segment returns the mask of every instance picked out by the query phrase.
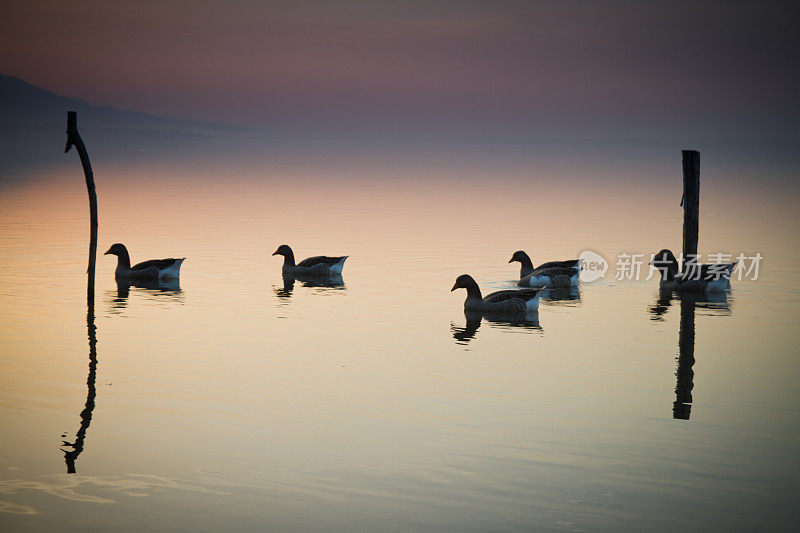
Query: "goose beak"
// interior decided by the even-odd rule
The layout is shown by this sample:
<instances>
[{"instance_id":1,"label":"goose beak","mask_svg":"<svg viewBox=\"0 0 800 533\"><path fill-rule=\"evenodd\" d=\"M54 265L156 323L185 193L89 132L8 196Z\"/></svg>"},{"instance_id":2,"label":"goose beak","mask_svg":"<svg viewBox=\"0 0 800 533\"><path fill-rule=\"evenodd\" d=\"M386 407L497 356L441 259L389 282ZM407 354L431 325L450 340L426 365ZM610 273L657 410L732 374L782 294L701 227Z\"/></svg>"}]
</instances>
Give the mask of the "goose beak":
<instances>
[{"instance_id":1,"label":"goose beak","mask_svg":"<svg viewBox=\"0 0 800 533\"><path fill-rule=\"evenodd\" d=\"M513 258L509 259L508 263L510 263L514 262L514 258L512 257Z\"/></svg>"},{"instance_id":2,"label":"goose beak","mask_svg":"<svg viewBox=\"0 0 800 533\"><path fill-rule=\"evenodd\" d=\"M278 255L278 250L277 250L271 255L275 256L273 255Z\"/></svg>"},{"instance_id":3,"label":"goose beak","mask_svg":"<svg viewBox=\"0 0 800 533\"><path fill-rule=\"evenodd\" d=\"M103 254L103 255L107 255L111 254L111 248L108 248L110 249Z\"/></svg>"},{"instance_id":4,"label":"goose beak","mask_svg":"<svg viewBox=\"0 0 800 533\"><path fill-rule=\"evenodd\" d=\"M456 281L453 286L451 290L451 292L455 291L456 289L460 288L460 287L457 281Z\"/></svg>"}]
</instances>

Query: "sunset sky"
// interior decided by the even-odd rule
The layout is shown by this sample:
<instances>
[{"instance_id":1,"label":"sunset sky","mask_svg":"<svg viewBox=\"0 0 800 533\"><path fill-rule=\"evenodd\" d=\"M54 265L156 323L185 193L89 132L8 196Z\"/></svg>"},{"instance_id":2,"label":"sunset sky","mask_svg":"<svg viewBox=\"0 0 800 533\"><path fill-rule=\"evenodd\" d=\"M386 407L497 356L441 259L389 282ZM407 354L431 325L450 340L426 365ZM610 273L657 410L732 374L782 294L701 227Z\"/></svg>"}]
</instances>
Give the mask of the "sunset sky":
<instances>
[{"instance_id":1,"label":"sunset sky","mask_svg":"<svg viewBox=\"0 0 800 533\"><path fill-rule=\"evenodd\" d=\"M800 76L800 41L796 27L798 10L788 2L521 2L427 1L360 2L171 0L124 2L76 0L19 2L5 8L0 27L0 73L15 76L49 90L92 103L177 117L281 130L485 130L509 133L553 132L574 135L658 136L686 132L715 137L794 136L800 113L796 92Z\"/></svg>"}]
</instances>

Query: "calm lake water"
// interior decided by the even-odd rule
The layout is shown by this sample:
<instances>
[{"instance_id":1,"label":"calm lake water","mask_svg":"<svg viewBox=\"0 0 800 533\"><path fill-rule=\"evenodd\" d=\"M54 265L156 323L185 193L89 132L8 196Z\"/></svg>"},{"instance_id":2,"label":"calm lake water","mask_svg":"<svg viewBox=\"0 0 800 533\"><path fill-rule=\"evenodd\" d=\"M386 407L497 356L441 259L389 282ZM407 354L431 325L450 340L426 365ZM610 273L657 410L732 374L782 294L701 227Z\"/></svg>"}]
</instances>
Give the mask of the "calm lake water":
<instances>
[{"instance_id":1,"label":"calm lake water","mask_svg":"<svg viewBox=\"0 0 800 533\"><path fill-rule=\"evenodd\" d=\"M198 138L178 141L94 137L85 132L99 194L100 218L94 327L87 329L86 282L88 202L77 154L60 154L64 135L48 137L49 153L21 159L5 153L0 176L0 520L3 531L136 530L415 531L792 530L798 521L800 400L798 259L798 152L742 143L702 143L700 252L763 255L758 280L734 281L731 292L709 301L660 295L655 280L615 280L617 255L681 249L681 143L398 144ZM464 291L449 292L458 274L472 273L485 292L514 286L519 264L506 263L516 249L528 250L535 262L574 257L588 249L610 261L605 278L543 301L537 316L524 323L469 322L463 314ZM178 288L119 288L114 281L115 258L101 255L114 242L126 243L134 261L186 255ZM286 242L298 256L350 254L340 285L284 284L274 249Z\"/></svg>"}]
</instances>

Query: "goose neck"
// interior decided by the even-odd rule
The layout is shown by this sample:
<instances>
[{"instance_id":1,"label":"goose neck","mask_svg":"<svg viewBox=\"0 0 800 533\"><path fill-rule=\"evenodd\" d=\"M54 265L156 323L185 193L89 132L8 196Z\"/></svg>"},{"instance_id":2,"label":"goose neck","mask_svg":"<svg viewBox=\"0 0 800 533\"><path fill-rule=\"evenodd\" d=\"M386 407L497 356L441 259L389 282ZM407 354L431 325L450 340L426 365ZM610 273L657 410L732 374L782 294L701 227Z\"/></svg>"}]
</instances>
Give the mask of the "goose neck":
<instances>
[{"instance_id":1,"label":"goose neck","mask_svg":"<svg viewBox=\"0 0 800 533\"><path fill-rule=\"evenodd\" d=\"M294 256L293 251L290 250L282 255L284 255L284 266L287 267L291 267L295 266L295 260Z\"/></svg>"},{"instance_id":2,"label":"goose neck","mask_svg":"<svg viewBox=\"0 0 800 533\"><path fill-rule=\"evenodd\" d=\"M131 265L128 251L125 249L116 254L118 258L118 263L117 268L118 270L123 269L130 269Z\"/></svg>"},{"instance_id":3,"label":"goose neck","mask_svg":"<svg viewBox=\"0 0 800 533\"><path fill-rule=\"evenodd\" d=\"M532 262L530 258L526 253L522 253L519 260L521 264L521 278L529 274L534 270Z\"/></svg>"},{"instance_id":4,"label":"goose neck","mask_svg":"<svg viewBox=\"0 0 800 533\"><path fill-rule=\"evenodd\" d=\"M467 292L467 297L465 301L465 307L476 307L476 303L482 302L482 295L479 287L475 281L472 280L464 286Z\"/></svg>"}]
</instances>

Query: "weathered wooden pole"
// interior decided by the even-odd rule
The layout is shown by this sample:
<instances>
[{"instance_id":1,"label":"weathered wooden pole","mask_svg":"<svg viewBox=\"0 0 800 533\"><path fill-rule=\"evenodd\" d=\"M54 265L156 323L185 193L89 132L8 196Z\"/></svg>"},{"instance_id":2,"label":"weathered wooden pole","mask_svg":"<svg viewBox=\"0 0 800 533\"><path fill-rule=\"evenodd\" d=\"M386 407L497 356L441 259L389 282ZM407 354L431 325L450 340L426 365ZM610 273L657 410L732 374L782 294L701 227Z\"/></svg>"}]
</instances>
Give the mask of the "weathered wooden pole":
<instances>
[{"instance_id":1,"label":"weathered wooden pole","mask_svg":"<svg viewBox=\"0 0 800 533\"><path fill-rule=\"evenodd\" d=\"M98 217L97 198L92 169L87 151L80 135L77 129L77 115L75 111L69 111L66 132L67 136L66 145L64 151L66 154L72 146L75 146L78 152L84 172L90 205L90 239L89 262L87 272L88 273L89 287L87 287L87 296L90 292L93 297L94 289L95 270L98 224Z\"/></svg>"},{"instance_id":2,"label":"weathered wooden pole","mask_svg":"<svg viewBox=\"0 0 800 533\"><path fill-rule=\"evenodd\" d=\"M682 150L683 179L683 196L681 204L684 209L683 232L683 272L687 272L687 263L696 263L699 233L699 202L700 180L700 152L693 150Z\"/></svg>"},{"instance_id":3,"label":"weathered wooden pole","mask_svg":"<svg viewBox=\"0 0 800 533\"><path fill-rule=\"evenodd\" d=\"M77 130L77 119L76 112L69 110L67 124L67 138L64 153L68 152L72 146L76 147L83 167L90 204L90 235L89 258L87 273L87 313L86 317L89 346L89 370L87 378L87 399L80 415L81 420L79 429L76 434L76 439L74 443L64 441L63 445L73 449L64 451L68 473L76 473L75 461L83 450L86 433L90 425L96 397L97 340L96 333L94 296L95 290L95 273L98 227L98 217L97 198L90 161L84 144Z\"/></svg>"}]
</instances>

